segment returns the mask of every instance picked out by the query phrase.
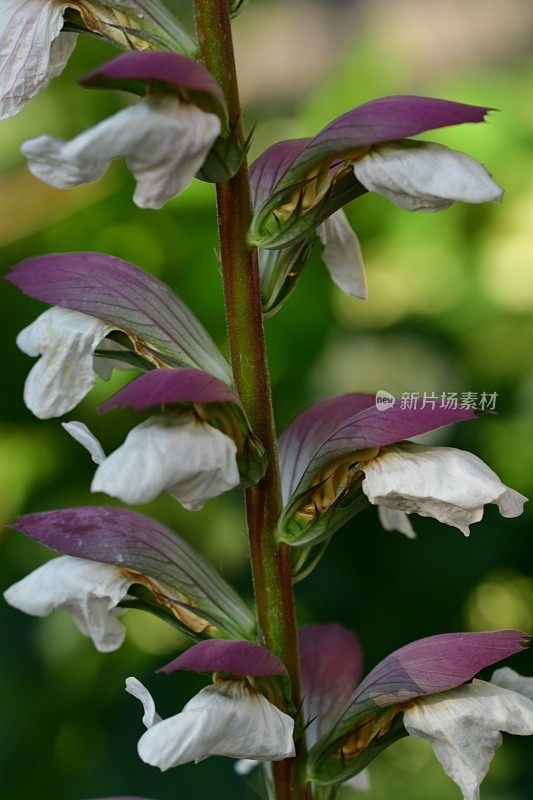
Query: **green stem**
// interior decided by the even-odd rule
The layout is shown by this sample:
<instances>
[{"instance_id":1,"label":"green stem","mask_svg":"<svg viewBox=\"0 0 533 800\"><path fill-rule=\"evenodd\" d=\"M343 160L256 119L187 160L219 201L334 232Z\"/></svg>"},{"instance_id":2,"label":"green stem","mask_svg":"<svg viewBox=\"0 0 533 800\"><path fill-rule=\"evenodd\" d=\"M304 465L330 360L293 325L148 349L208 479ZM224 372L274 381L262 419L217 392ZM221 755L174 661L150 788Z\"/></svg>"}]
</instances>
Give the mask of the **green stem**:
<instances>
[{"instance_id":1,"label":"green stem","mask_svg":"<svg viewBox=\"0 0 533 800\"><path fill-rule=\"evenodd\" d=\"M246 161L229 182L217 185L218 223L227 325L234 379L252 428L264 446L268 457L267 471L260 482L246 491L246 505L253 580L259 627L265 644L284 662L291 680L293 708L301 708L301 688L299 656L290 554L287 546L276 544L275 533L282 506L276 436L264 335L257 250L247 245L246 238L252 218L252 207L248 166ZM244 137L233 46L228 0L194 0L196 22L201 53L205 64L221 85L226 96L231 127L243 146ZM300 737L296 758L273 764L277 800L306 800L311 797L309 786L305 784L305 737Z\"/></svg>"}]
</instances>

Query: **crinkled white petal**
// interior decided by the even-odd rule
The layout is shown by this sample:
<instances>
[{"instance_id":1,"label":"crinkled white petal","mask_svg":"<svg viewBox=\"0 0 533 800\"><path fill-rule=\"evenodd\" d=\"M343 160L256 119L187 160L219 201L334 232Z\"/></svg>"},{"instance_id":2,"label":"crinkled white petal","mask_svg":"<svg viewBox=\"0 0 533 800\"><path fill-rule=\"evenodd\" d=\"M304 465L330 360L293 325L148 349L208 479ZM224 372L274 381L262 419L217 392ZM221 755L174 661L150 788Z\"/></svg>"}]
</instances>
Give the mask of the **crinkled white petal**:
<instances>
[{"instance_id":1,"label":"crinkled white petal","mask_svg":"<svg viewBox=\"0 0 533 800\"><path fill-rule=\"evenodd\" d=\"M403 534L408 538L412 539L416 538L416 534L408 516L404 511L389 508L385 506L378 505L378 514L379 520L383 528L387 531L397 531Z\"/></svg>"},{"instance_id":2,"label":"crinkled white petal","mask_svg":"<svg viewBox=\"0 0 533 800\"><path fill-rule=\"evenodd\" d=\"M65 431L88 451L94 463L98 465L102 464L105 459L105 453L100 443L84 423L77 421L70 421L72 422L61 423Z\"/></svg>"},{"instance_id":3,"label":"crinkled white petal","mask_svg":"<svg viewBox=\"0 0 533 800\"><path fill-rule=\"evenodd\" d=\"M494 672L491 678L491 683L506 689L512 690L524 696L533 701L533 677L526 677L521 675L509 667L505 667L499 669Z\"/></svg>"},{"instance_id":4,"label":"crinkled white petal","mask_svg":"<svg viewBox=\"0 0 533 800\"><path fill-rule=\"evenodd\" d=\"M125 629L117 619L114 610L118 604L126 595L130 586L135 581L126 572L114 566L68 556L61 556L46 563L9 588L4 593L4 598L8 604L28 614L41 617L47 616L54 609L63 609L72 616L83 634L91 638L96 648L101 652L110 652L118 649L124 641Z\"/></svg>"},{"instance_id":5,"label":"crinkled white petal","mask_svg":"<svg viewBox=\"0 0 533 800\"><path fill-rule=\"evenodd\" d=\"M435 211L447 209L454 201L477 203L502 200L503 191L493 180L484 166L465 154L435 143L409 140L403 140L377 145L354 164L354 172L357 179L369 190L380 194L407 211Z\"/></svg>"},{"instance_id":6,"label":"crinkled white petal","mask_svg":"<svg viewBox=\"0 0 533 800\"><path fill-rule=\"evenodd\" d=\"M169 95L148 96L67 142L50 136L42 136L24 143L22 149L32 173L45 182L58 188L68 188L98 180L114 158L125 158L128 167L138 182L133 201L142 208L161 208L167 200L181 192L190 182L201 167L221 129L219 117L205 112L193 104L182 103L179 98Z\"/></svg>"},{"instance_id":7,"label":"crinkled white petal","mask_svg":"<svg viewBox=\"0 0 533 800\"><path fill-rule=\"evenodd\" d=\"M527 498L504 485L495 473L475 455L455 448L426 446L408 443L402 445L384 448L376 458L364 464L365 477L361 487L371 503L392 509L431 517L461 530L465 535L469 535L469 525L482 519L485 503L495 503L504 517L514 517L520 515Z\"/></svg>"},{"instance_id":8,"label":"crinkled white petal","mask_svg":"<svg viewBox=\"0 0 533 800\"><path fill-rule=\"evenodd\" d=\"M125 690L140 701L143 707L144 712L142 721L147 729L160 722L161 718L155 709L155 703L149 691L139 680L134 677L127 677L125 685Z\"/></svg>"},{"instance_id":9,"label":"crinkled white petal","mask_svg":"<svg viewBox=\"0 0 533 800\"><path fill-rule=\"evenodd\" d=\"M9 117L17 113L27 101L47 86L64 68L76 44L76 34L60 32L63 25L63 12L69 4L50 0L3 0L0 16L0 120Z\"/></svg>"},{"instance_id":10,"label":"crinkled white petal","mask_svg":"<svg viewBox=\"0 0 533 800\"><path fill-rule=\"evenodd\" d=\"M241 681L222 681L203 689L187 703L182 712L155 725L145 732L138 743L138 752L143 761L164 770L192 761L199 761L211 755L216 755L264 761L275 761L294 756L293 719L281 711L260 694Z\"/></svg>"},{"instance_id":11,"label":"crinkled white petal","mask_svg":"<svg viewBox=\"0 0 533 800\"><path fill-rule=\"evenodd\" d=\"M322 255L322 258L335 284L344 292L365 300L367 296L367 286L363 258L358 238L349 223L345 213L342 209L333 214L316 229L321 242L325 245Z\"/></svg>"},{"instance_id":12,"label":"crinkled white petal","mask_svg":"<svg viewBox=\"0 0 533 800\"><path fill-rule=\"evenodd\" d=\"M96 472L90 490L94 492L101 491L130 504L150 502L161 492L166 490L188 510L199 510L206 500L213 498L237 486L240 480L236 459L236 446L232 439L213 427L196 419L190 415L157 415L132 429L123 444L103 462Z\"/></svg>"},{"instance_id":13,"label":"crinkled white petal","mask_svg":"<svg viewBox=\"0 0 533 800\"><path fill-rule=\"evenodd\" d=\"M411 736L429 740L445 772L461 789L464 800L479 800L479 788L489 768L492 758L502 739L500 731L520 735L533 735L533 702L519 694L484 681L475 680L471 683L448 692L420 699L404 712L404 725Z\"/></svg>"},{"instance_id":14,"label":"crinkled white petal","mask_svg":"<svg viewBox=\"0 0 533 800\"><path fill-rule=\"evenodd\" d=\"M24 387L24 403L38 418L45 419L60 416L75 407L91 389L95 382L93 367L93 355L100 342L113 328L107 323L79 312L57 307L52 307L39 316L33 323L21 331L16 340L19 348L29 356L42 356L30 371Z\"/></svg>"}]
</instances>

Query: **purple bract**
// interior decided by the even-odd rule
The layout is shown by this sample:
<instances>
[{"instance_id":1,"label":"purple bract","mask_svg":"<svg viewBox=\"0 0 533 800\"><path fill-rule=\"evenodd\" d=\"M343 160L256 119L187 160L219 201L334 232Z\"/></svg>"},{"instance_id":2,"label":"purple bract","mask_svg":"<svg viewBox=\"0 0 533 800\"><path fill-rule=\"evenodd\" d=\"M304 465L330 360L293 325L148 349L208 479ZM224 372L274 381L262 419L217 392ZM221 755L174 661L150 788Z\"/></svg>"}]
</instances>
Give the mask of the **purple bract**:
<instances>
[{"instance_id":1,"label":"purple bract","mask_svg":"<svg viewBox=\"0 0 533 800\"><path fill-rule=\"evenodd\" d=\"M207 404L212 403L230 403L242 407L237 394L224 383L208 373L195 369L179 368L169 369L152 370L135 379L99 407L99 411L106 412L114 408L122 408L128 406L139 412L153 406L187 403Z\"/></svg>"},{"instance_id":2,"label":"purple bract","mask_svg":"<svg viewBox=\"0 0 533 800\"><path fill-rule=\"evenodd\" d=\"M261 676L286 675L286 670L284 666L274 654L260 645L247 641L239 641L212 640L201 642L194 646L158 671L170 674L180 669L185 669L203 673L225 672L237 676Z\"/></svg>"}]
</instances>

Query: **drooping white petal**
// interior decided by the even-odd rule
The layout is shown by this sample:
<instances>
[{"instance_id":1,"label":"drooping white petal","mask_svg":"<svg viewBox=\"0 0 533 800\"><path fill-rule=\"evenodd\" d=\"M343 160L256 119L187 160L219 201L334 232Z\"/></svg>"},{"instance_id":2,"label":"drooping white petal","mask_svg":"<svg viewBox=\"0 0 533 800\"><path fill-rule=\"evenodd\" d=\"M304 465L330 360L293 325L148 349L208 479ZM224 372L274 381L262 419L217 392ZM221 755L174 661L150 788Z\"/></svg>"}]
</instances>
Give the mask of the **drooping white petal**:
<instances>
[{"instance_id":1,"label":"drooping white petal","mask_svg":"<svg viewBox=\"0 0 533 800\"><path fill-rule=\"evenodd\" d=\"M275 761L294 756L293 719L278 709L259 693L253 690L243 681L222 681L203 689L187 703L182 712L155 725L145 732L138 743L138 752L142 760L164 771L174 766L192 761L199 761L211 755L217 755L261 761Z\"/></svg>"},{"instance_id":2,"label":"drooping white petal","mask_svg":"<svg viewBox=\"0 0 533 800\"><path fill-rule=\"evenodd\" d=\"M380 194L407 211L435 211L447 209L455 201L478 203L501 200L504 192L493 180L484 166L465 154L435 143L409 140L403 140L375 146L354 165L355 177L369 190Z\"/></svg>"},{"instance_id":3,"label":"drooping white petal","mask_svg":"<svg viewBox=\"0 0 533 800\"><path fill-rule=\"evenodd\" d=\"M28 614L41 617L47 616L53 609L63 609L72 616L83 634L91 638L96 648L101 652L110 652L119 648L124 641L125 629L117 619L114 610L118 604L126 595L130 586L135 581L126 572L114 566L68 556L61 556L46 563L5 591L4 598L8 604Z\"/></svg>"},{"instance_id":4,"label":"drooping white petal","mask_svg":"<svg viewBox=\"0 0 533 800\"><path fill-rule=\"evenodd\" d=\"M494 672L491 678L491 683L506 689L512 690L524 696L533 701L533 677L526 677L521 675L509 667L505 667L499 669Z\"/></svg>"},{"instance_id":5,"label":"drooping white petal","mask_svg":"<svg viewBox=\"0 0 533 800\"><path fill-rule=\"evenodd\" d=\"M527 498L504 485L493 471L477 457L469 452L447 447L430 447L409 443L402 445L384 448L376 458L364 464L365 478L361 487L371 503L402 511L431 517L461 530L465 535L469 535L469 525L482 519L485 503L496 503L501 514L506 517L514 517L520 515Z\"/></svg>"},{"instance_id":6,"label":"drooping white petal","mask_svg":"<svg viewBox=\"0 0 533 800\"><path fill-rule=\"evenodd\" d=\"M378 517L383 528L387 531L397 531L403 534L408 538L412 539L416 538L416 534L408 516L404 511L389 508L380 504L378 507Z\"/></svg>"},{"instance_id":7,"label":"drooping white petal","mask_svg":"<svg viewBox=\"0 0 533 800\"><path fill-rule=\"evenodd\" d=\"M475 680L471 683L448 692L430 696L420 699L404 712L404 725L411 736L429 740L444 770L461 789L464 800L479 800L479 787L489 768L492 758L502 739L500 731L520 735L533 735L533 702L517 693L480 680Z\"/></svg>"},{"instance_id":8,"label":"drooping white petal","mask_svg":"<svg viewBox=\"0 0 533 800\"><path fill-rule=\"evenodd\" d=\"M64 68L76 44L76 34L60 32L63 25L63 13L68 3L46 0L3 0L0 18L0 120L9 117L17 113L29 99L47 86Z\"/></svg>"},{"instance_id":9,"label":"drooping white petal","mask_svg":"<svg viewBox=\"0 0 533 800\"><path fill-rule=\"evenodd\" d=\"M155 703L149 691L139 680L134 677L127 677L125 685L125 690L140 701L143 707L144 712L142 721L147 729L160 722L161 718L155 709Z\"/></svg>"},{"instance_id":10,"label":"drooping white petal","mask_svg":"<svg viewBox=\"0 0 533 800\"><path fill-rule=\"evenodd\" d=\"M167 200L181 192L188 185L202 165L221 129L219 117L205 112L194 105L181 102L179 98L169 95L152 95L110 117L69 142L47 136L42 136L24 143L22 149L32 173L45 182L58 188L67 188L98 180L114 158L125 158L128 167L138 182L133 201L141 208L161 208Z\"/></svg>"},{"instance_id":11,"label":"drooping white petal","mask_svg":"<svg viewBox=\"0 0 533 800\"><path fill-rule=\"evenodd\" d=\"M321 242L325 245L322 255L322 258L335 284L344 292L365 300L367 296L367 286L363 258L358 238L349 223L345 213L342 209L333 214L316 229Z\"/></svg>"},{"instance_id":12,"label":"drooping white petal","mask_svg":"<svg viewBox=\"0 0 533 800\"><path fill-rule=\"evenodd\" d=\"M57 307L52 307L39 316L33 323L20 332L17 338L17 346L29 356L42 356L31 370L26 381L24 391L24 403L38 418L45 419L60 416L75 407L94 385L93 355L100 342L114 327L104 322L79 312Z\"/></svg>"},{"instance_id":13,"label":"drooping white petal","mask_svg":"<svg viewBox=\"0 0 533 800\"><path fill-rule=\"evenodd\" d=\"M213 498L237 486L240 480L236 459L236 446L232 439L210 425L200 422L190 415L157 415L132 429L123 444L98 467L92 483L91 492L101 491L131 504L149 502L165 489L188 510L199 510L206 500Z\"/></svg>"},{"instance_id":14,"label":"drooping white petal","mask_svg":"<svg viewBox=\"0 0 533 800\"><path fill-rule=\"evenodd\" d=\"M105 459L105 453L100 443L84 423L77 421L70 421L72 422L61 423L65 431L88 451L94 463L98 465L102 464Z\"/></svg>"}]
</instances>

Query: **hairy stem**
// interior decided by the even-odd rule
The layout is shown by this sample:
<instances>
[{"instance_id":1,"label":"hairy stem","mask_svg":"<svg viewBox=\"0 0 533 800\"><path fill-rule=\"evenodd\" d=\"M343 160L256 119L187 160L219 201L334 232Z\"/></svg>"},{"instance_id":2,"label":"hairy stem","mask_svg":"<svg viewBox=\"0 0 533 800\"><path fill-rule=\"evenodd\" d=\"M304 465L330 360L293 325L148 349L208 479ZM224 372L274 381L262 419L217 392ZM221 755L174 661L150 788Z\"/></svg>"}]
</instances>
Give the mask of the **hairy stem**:
<instances>
[{"instance_id":1,"label":"hairy stem","mask_svg":"<svg viewBox=\"0 0 533 800\"><path fill-rule=\"evenodd\" d=\"M299 654L289 549L275 542L276 526L282 507L276 436L264 335L257 250L247 245L246 238L252 215L252 208L248 166L246 161L229 182L217 185L218 222L227 325L234 379L252 427L266 449L268 460L267 472L258 484L246 491L246 506L254 588L259 627L265 644L285 663L291 680L293 709L300 709L301 702ZM243 146L244 137L233 46L228 0L194 0L196 20L200 49L205 64L222 86L227 100L231 128ZM277 800L305 800L311 796L304 777L305 741L303 736L297 744L297 758L273 764Z\"/></svg>"}]
</instances>

